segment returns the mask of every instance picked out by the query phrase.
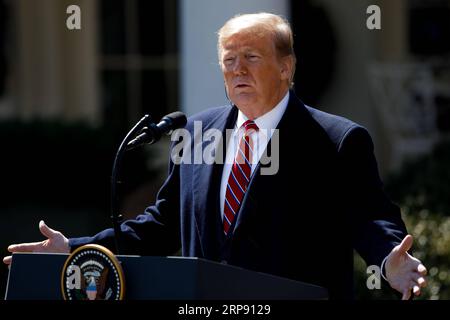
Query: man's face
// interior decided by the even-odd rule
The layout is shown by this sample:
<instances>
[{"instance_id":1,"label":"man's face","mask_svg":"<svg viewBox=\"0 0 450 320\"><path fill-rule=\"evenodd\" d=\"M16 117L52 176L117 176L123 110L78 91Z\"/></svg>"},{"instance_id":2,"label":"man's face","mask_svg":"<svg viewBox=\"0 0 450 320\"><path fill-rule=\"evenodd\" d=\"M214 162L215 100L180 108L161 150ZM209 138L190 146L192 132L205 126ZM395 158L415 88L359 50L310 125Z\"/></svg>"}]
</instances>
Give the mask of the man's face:
<instances>
[{"instance_id":1,"label":"man's face","mask_svg":"<svg viewBox=\"0 0 450 320\"><path fill-rule=\"evenodd\" d=\"M240 33L236 33L227 39L222 44L221 65L227 92L231 101L250 118L255 118L271 110L281 100L288 89L288 82L290 75L289 64L286 62L288 58L278 58L276 51L275 46L271 37L267 34L262 36L250 32Z\"/></svg>"}]
</instances>

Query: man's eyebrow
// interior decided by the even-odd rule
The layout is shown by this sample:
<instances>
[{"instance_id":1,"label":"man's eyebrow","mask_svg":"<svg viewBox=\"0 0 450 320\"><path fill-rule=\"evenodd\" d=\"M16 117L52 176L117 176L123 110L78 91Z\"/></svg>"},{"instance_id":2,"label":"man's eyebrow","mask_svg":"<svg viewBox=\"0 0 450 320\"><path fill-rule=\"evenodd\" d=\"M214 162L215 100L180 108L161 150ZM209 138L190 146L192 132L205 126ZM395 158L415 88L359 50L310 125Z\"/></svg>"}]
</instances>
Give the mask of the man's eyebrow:
<instances>
[{"instance_id":1,"label":"man's eyebrow","mask_svg":"<svg viewBox=\"0 0 450 320\"><path fill-rule=\"evenodd\" d=\"M231 46L223 47L223 51L231 51L239 49L239 51L243 51L247 52L251 51L256 52L262 51L263 50L259 49L249 46L229 45Z\"/></svg>"}]
</instances>

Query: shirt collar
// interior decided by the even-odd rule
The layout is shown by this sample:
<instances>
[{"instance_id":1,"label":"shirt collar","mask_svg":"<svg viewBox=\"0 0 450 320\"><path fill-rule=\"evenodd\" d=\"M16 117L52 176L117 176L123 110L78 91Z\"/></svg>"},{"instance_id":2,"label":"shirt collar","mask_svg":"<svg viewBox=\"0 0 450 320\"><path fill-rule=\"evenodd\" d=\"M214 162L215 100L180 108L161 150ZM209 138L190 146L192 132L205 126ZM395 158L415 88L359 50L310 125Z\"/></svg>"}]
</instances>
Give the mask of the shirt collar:
<instances>
[{"instance_id":1,"label":"shirt collar","mask_svg":"<svg viewBox=\"0 0 450 320\"><path fill-rule=\"evenodd\" d=\"M282 117L287 107L289 99L289 90L281 101L272 109L268 112L257 118L254 121L258 127L258 128L266 130L275 129L278 125L278 124ZM243 124L243 123L249 119L239 110L237 119L236 124L236 128L240 128Z\"/></svg>"}]
</instances>

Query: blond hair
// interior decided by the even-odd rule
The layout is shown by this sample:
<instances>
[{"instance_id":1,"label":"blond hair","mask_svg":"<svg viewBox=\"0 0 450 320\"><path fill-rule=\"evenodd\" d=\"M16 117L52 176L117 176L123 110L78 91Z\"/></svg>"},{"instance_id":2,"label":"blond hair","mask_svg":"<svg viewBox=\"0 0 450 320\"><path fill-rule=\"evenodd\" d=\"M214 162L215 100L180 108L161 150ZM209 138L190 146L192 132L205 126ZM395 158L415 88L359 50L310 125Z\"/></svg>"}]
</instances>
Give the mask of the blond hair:
<instances>
[{"instance_id":1,"label":"blond hair","mask_svg":"<svg viewBox=\"0 0 450 320\"><path fill-rule=\"evenodd\" d=\"M255 36L262 36L268 34L272 37L276 51L279 57L291 56L293 60L293 67L290 79L291 87L295 72L296 57L293 46L293 35L292 30L288 21L279 15L263 12L260 13L236 15L225 23L218 31L218 41L217 45L219 61L221 61L224 42L233 35L238 32L250 32L255 34Z\"/></svg>"}]
</instances>

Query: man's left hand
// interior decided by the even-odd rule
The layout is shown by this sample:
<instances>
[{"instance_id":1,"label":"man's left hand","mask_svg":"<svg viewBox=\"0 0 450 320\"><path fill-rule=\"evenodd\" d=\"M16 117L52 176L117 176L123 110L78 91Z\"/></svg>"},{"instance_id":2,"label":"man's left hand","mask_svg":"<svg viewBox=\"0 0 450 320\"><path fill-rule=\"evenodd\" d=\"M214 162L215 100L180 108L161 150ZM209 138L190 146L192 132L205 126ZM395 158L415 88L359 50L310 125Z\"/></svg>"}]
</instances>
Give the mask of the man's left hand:
<instances>
[{"instance_id":1,"label":"man's left hand","mask_svg":"<svg viewBox=\"0 0 450 320\"><path fill-rule=\"evenodd\" d=\"M408 300L411 296L411 290L417 296L421 294L421 289L427 285L425 278L427 271L425 267L420 260L410 255L407 251L411 249L413 242L413 238L411 235L407 235L398 246L395 247L387 257L385 265L386 277L391 287L402 293L402 300Z\"/></svg>"}]
</instances>

